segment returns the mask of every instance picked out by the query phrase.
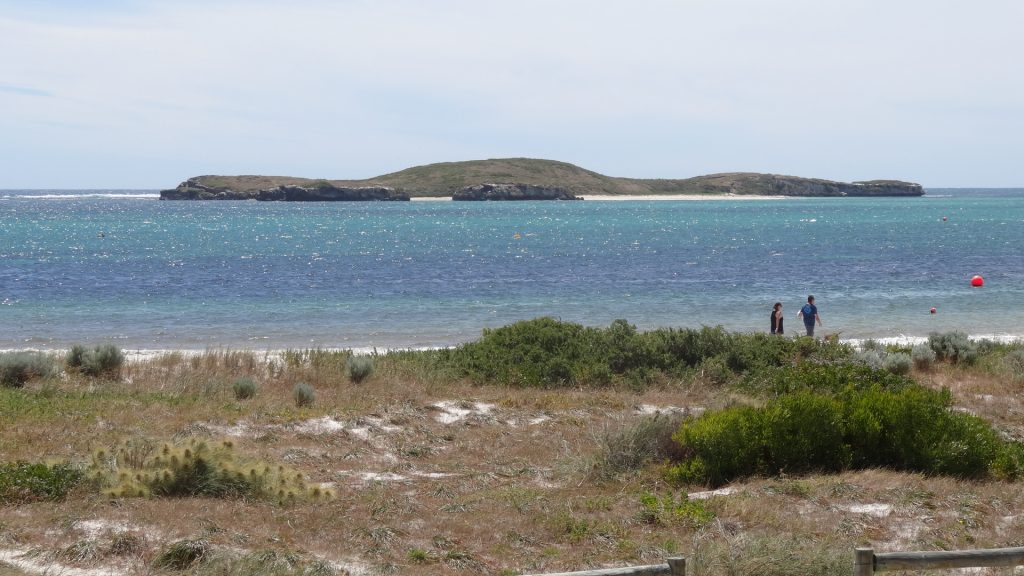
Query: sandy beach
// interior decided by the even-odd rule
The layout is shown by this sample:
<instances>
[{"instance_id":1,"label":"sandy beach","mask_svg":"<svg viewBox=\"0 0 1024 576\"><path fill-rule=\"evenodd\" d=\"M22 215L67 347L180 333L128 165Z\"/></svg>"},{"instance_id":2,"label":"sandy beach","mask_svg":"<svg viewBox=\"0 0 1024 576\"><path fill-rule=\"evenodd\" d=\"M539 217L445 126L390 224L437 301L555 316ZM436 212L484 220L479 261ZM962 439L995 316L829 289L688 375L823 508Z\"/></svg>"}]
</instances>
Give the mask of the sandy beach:
<instances>
[{"instance_id":1,"label":"sandy beach","mask_svg":"<svg viewBox=\"0 0 1024 576\"><path fill-rule=\"evenodd\" d=\"M708 194L704 195L696 194L688 195L586 195L578 196L584 200L599 201L700 201L723 200L781 200L793 197L783 196L758 195L714 194Z\"/></svg>"},{"instance_id":2,"label":"sandy beach","mask_svg":"<svg viewBox=\"0 0 1024 576\"><path fill-rule=\"evenodd\" d=\"M697 201L720 200L781 200L793 197L783 196L757 195L711 194L702 195L698 194L684 195L579 195L580 199L592 201ZM410 201L452 201L451 197L413 197Z\"/></svg>"}]
</instances>

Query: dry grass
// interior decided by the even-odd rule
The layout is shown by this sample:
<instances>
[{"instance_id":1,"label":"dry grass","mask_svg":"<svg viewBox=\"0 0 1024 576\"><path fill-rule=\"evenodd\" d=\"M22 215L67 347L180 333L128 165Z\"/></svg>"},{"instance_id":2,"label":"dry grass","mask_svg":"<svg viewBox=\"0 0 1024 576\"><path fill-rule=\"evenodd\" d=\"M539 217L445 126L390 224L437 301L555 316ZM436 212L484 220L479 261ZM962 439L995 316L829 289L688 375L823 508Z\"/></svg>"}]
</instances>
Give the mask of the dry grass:
<instances>
[{"instance_id":1,"label":"dry grass","mask_svg":"<svg viewBox=\"0 0 1024 576\"><path fill-rule=\"evenodd\" d=\"M849 574L853 547L870 544L878 551L954 549L1021 545L1024 540L1024 493L1011 484L970 482L877 470L830 476L754 479L732 486L734 493L700 500L715 519L708 523L666 519L647 521L640 515L642 494L677 495L679 491L664 483L658 464L603 477L591 473L609 434L628 429L656 408L703 409L735 402L722 389L675 381L649 391L520 390L479 386L407 372L381 359L369 380L354 386L337 367L287 366L278 359L250 353L213 352L198 356L169 355L127 365L119 383L74 378L34 384L17 391L6 390L0 406L0 461L62 459L84 463L95 447L116 445L127 439L179 440L191 437L232 440L238 452L300 470L311 482L330 483L337 495L332 501L281 506L272 502L199 498L106 500L95 490L82 486L65 501L0 507L0 549L31 551L48 562L127 574L148 574L159 550L173 541L203 538L216 549L233 553L272 551L323 559L352 574L517 574L663 562L667 555L688 556L690 575ZM1017 395L1021 387L996 374L945 367L914 376L926 385L950 387L958 406L987 418L1012 436L1024 429ZM243 375L257 380L260 389L252 400L236 400L230 384ZM296 408L291 389L299 380L313 384L317 394L312 407Z\"/></svg>"}]
</instances>

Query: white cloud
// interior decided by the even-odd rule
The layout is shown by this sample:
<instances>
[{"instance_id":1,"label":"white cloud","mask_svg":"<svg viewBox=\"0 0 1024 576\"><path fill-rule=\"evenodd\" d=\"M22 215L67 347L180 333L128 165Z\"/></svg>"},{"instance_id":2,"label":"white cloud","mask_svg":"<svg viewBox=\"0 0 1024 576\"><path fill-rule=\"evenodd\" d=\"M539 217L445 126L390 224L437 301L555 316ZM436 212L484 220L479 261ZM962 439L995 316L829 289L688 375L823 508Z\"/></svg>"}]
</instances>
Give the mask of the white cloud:
<instances>
[{"instance_id":1,"label":"white cloud","mask_svg":"<svg viewBox=\"0 0 1024 576\"><path fill-rule=\"evenodd\" d=\"M167 186L196 173L260 172L333 177L366 177L420 163L512 155L551 157L622 176L680 177L723 170L759 170L845 179L900 177L935 185L1021 184L1014 160L1001 152L1023 127L1024 83L1013 70L1024 43L1014 29L1024 10L1010 0L969 5L955 2L723 1L644 0L604 3L573 0L270 2L139 2L121 2L91 15L15 11L0 21L0 51L20 56L0 61L0 152L18 162L0 160L1 186ZM57 174L50 169L55 161L69 168Z\"/></svg>"}]
</instances>

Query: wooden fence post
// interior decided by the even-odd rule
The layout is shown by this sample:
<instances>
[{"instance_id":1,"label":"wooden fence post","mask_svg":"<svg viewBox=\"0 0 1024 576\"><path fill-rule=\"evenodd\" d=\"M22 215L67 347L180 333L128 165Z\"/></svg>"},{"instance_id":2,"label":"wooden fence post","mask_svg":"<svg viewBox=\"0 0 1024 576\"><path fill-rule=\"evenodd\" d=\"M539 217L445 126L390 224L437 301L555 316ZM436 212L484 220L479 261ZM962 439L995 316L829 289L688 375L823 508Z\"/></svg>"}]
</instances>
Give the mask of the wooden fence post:
<instances>
[{"instance_id":1,"label":"wooden fence post","mask_svg":"<svg viewBox=\"0 0 1024 576\"><path fill-rule=\"evenodd\" d=\"M672 557L667 559L667 562L670 568L670 576L685 576L686 568L686 561L684 557Z\"/></svg>"},{"instance_id":2,"label":"wooden fence post","mask_svg":"<svg viewBox=\"0 0 1024 576\"><path fill-rule=\"evenodd\" d=\"M854 568L853 572L854 576L872 576L874 573L874 553L872 548L855 548Z\"/></svg>"}]
</instances>

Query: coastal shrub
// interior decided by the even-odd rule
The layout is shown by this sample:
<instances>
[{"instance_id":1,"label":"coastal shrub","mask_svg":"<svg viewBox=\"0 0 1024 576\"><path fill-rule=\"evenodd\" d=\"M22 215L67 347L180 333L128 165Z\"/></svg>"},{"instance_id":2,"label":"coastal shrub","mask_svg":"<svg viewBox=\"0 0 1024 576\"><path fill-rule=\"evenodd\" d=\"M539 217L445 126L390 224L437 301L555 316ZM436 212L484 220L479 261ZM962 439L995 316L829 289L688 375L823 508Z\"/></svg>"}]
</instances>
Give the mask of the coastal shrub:
<instances>
[{"instance_id":1,"label":"coastal shrub","mask_svg":"<svg viewBox=\"0 0 1024 576\"><path fill-rule=\"evenodd\" d=\"M729 333L722 328L678 329L670 328L641 333L624 320L615 320L607 329L593 328L544 317L486 330L480 339L439 353L438 358L454 368L456 372L477 382L529 387L555 387L569 385L603 386L619 382L634 387L643 387L656 380L658 374L681 376L696 370L714 382L723 383L740 374L769 367L787 366L810 359L832 363L848 358L852 352L846 344L817 341L811 338L794 340L758 333L751 334Z\"/></svg>"},{"instance_id":2,"label":"coastal shrub","mask_svg":"<svg viewBox=\"0 0 1024 576\"><path fill-rule=\"evenodd\" d=\"M56 501L63 500L69 491L79 483L83 475L80 470L66 463L54 464L20 462L0 464L0 504L17 504L38 501Z\"/></svg>"},{"instance_id":3,"label":"coastal shrub","mask_svg":"<svg viewBox=\"0 0 1024 576\"><path fill-rule=\"evenodd\" d=\"M119 377L124 360L124 356L121 349L111 344L105 344L89 349L77 344L71 348L65 358L65 365L70 370L75 370L89 376L115 378Z\"/></svg>"},{"instance_id":4,"label":"coastal shrub","mask_svg":"<svg viewBox=\"0 0 1024 576\"><path fill-rule=\"evenodd\" d=\"M1017 381L1024 380L1024 349L1018 348L1013 348L1004 357L1004 363L1012 378Z\"/></svg>"},{"instance_id":5,"label":"coastal shrub","mask_svg":"<svg viewBox=\"0 0 1024 576\"><path fill-rule=\"evenodd\" d=\"M165 443L159 446L145 441L129 441L113 450L100 449L94 452L87 474L110 497L177 497L200 496L235 498L241 497L271 499L286 502L302 499L327 499L333 497L331 493L316 486L308 486L305 478L302 474L280 465L274 465L236 454L230 441L213 443L192 439L187 442L178 444Z\"/></svg>"},{"instance_id":6,"label":"coastal shrub","mask_svg":"<svg viewBox=\"0 0 1024 576\"><path fill-rule=\"evenodd\" d=\"M595 329L544 317L483 331L482 337L477 341L464 344L451 350L448 357L463 374L480 383L493 382L510 386L535 387L551 387L570 384L573 379L587 372L591 364L608 365L607 354L602 357L602 344L600 332Z\"/></svg>"},{"instance_id":7,"label":"coastal shrub","mask_svg":"<svg viewBox=\"0 0 1024 576\"><path fill-rule=\"evenodd\" d=\"M368 356L353 356L348 360L347 367L348 378L355 383L360 383L373 374L374 370L374 362L372 357Z\"/></svg>"},{"instance_id":8,"label":"coastal shrub","mask_svg":"<svg viewBox=\"0 0 1024 576\"><path fill-rule=\"evenodd\" d=\"M55 374L57 370L56 363L52 357L44 353L20 351L0 353L0 385L13 388L20 388L32 379L49 377Z\"/></svg>"},{"instance_id":9,"label":"coastal shrub","mask_svg":"<svg viewBox=\"0 0 1024 576\"><path fill-rule=\"evenodd\" d=\"M901 352L891 352L886 355L882 363L882 369L891 373L901 375L906 375L910 373L912 366L911 355Z\"/></svg>"},{"instance_id":10,"label":"coastal shrub","mask_svg":"<svg viewBox=\"0 0 1024 576\"><path fill-rule=\"evenodd\" d=\"M914 346L911 351L911 355L912 361L915 367L920 370L930 370L936 359L936 354L929 344L922 343Z\"/></svg>"},{"instance_id":11,"label":"coastal shrub","mask_svg":"<svg viewBox=\"0 0 1024 576\"><path fill-rule=\"evenodd\" d=\"M82 366L87 350L84 346L75 343L69 350L65 358L65 367L77 369Z\"/></svg>"},{"instance_id":12,"label":"coastal shrub","mask_svg":"<svg viewBox=\"0 0 1024 576\"><path fill-rule=\"evenodd\" d=\"M293 396L296 406L301 407L307 407L312 405L315 401L316 396L315 389L310 385L308 383L300 382L293 389Z\"/></svg>"},{"instance_id":13,"label":"coastal shrub","mask_svg":"<svg viewBox=\"0 0 1024 576\"><path fill-rule=\"evenodd\" d=\"M668 479L678 482L720 485L741 477L759 474L822 472L835 472L850 468L880 467L962 477L1017 477L1020 461L1018 449L1002 441L988 423L973 415L952 411L949 390L937 391L914 385L892 390L876 384L862 389L850 387L835 395L824 395L805 390L772 399L762 407L735 407L707 413L692 421L685 422L674 436L685 457L669 469Z\"/></svg>"},{"instance_id":14,"label":"coastal shrub","mask_svg":"<svg viewBox=\"0 0 1024 576\"><path fill-rule=\"evenodd\" d=\"M251 377L243 377L236 379L232 385L232 388L235 398L241 400L249 399L255 396L257 389L257 384Z\"/></svg>"},{"instance_id":15,"label":"coastal shrub","mask_svg":"<svg viewBox=\"0 0 1024 576\"><path fill-rule=\"evenodd\" d=\"M698 373L706 382L716 385L723 385L729 382L735 374L731 371L725 359L718 357L707 358L697 367Z\"/></svg>"},{"instance_id":16,"label":"coastal shrub","mask_svg":"<svg viewBox=\"0 0 1024 576\"><path fill-rule=\"evenodd\" d=\"M928 344L936 354L937 359L949 361L954 364L972 364L978 359L978 348L965 333L956 331L945 333L931 333L928 338Z\"/></svg>"},{"instance_id":17,"label":"coastal shrub","mask_svg":"<svg viewBox=\"0 0 1024 576\"><path fill-rule=\"evenodd\" d=\"M800 391L836 394L848 388L863 389L876 385L889 389L899 389L915 384L908 377L854 363L834 364L818 364L805 362L795 366L765 369L750 373L738 383L738 388L760 396L779 396Z\"/></svg>"},{"instance_id":18,"label":"coastal shrub","mask_svg":"<svg viewBox=\"0 0 1024 576\"><path fill-rule=\"evenodd\" d=\"M852 360L857 363L862 364L874 370L878 370L882 369L883 363L883 358L884 350L880 351L877 349L866 349L854 353Z\"/></svg>"},{"instance_id":19,"label":"coastal shrub","mask_svg":"<svg viewBox=\"0 0 1024 576\"><path fill-rule=\"evenodd\" d=\"M685 367L696 367L706 359L721 356L733 348L734 338L721 327L705 327L698 329L677 329L671 328L645 333L643 337L649 344L649 348L655 360L654 364L663 370L672 371ZM638 360L646 364L648 359Z\"/></svg>"},{"instance_id":20,"label":"coastal shrub","mask_svg":"<svg viewBox=\"0 0 1024 576\"><path fill-rule=\"evenodd\" d=\"M884 353L886 349L885 345L874 339L864 339L860 344L861 351L869 351L880 352Z\"/></svg>"},{"instance_id":21,"label":"coastal shrub","mask_svg":"<svg viewBox=\"0 0 1024 576\"><path fill-rule=\"evenodd\" d=\"M844 444L842 403L834 397L803 391L775 399L757 411L756 424L760 427L757 440L761 446L761 461L756 472L800 474L818 470L841 470L847 466L851 458L850 451Z\"/></svg>"},{"instance_id":22,"label":"coastal shrub","mask_svg":"<svg viewBox=\"0 0 1024 576\"><path fill-rule=\"evenodd\" d=\"M756 473L760 465L761 435L758 410L748 406L736 406L728 409L706 413L694 421L684 423L672 438L680 444L681 451L687 456L669 470L669 479L679 483L708 483L719 486L732 479Z\"/></svg>"}]
</instances>

